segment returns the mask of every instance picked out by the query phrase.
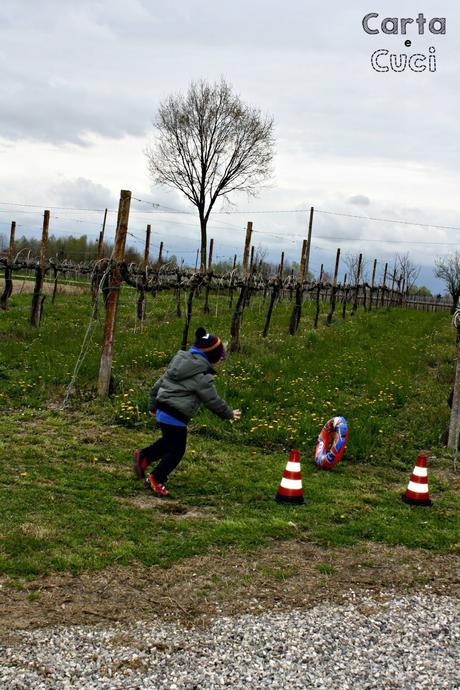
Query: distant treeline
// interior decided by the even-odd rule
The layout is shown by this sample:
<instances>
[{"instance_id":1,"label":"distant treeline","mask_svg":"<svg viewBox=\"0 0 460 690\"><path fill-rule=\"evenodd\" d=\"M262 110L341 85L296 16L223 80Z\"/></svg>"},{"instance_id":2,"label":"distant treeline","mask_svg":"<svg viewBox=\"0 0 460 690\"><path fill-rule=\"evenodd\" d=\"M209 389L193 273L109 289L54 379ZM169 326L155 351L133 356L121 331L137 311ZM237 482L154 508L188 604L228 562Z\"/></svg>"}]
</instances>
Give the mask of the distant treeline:
<instances>
[{"instance_id":1,"label":"distant treeline","mask_svg":"<svg viewBox=\"0 0 460 690\"><path fill-rule=\"evenodd\" d=\"M76 262L83 262L97 259L98 249L98 242L94 240L89 240L86 234L76 238L72 235L64 237L57 237L51 234L48 239L47 254L47 258L56 258L61 261L67 259ZM41 240L28 238L23 236L15 241L15 253L21 252L22 256L30 252L31 256L38 257L40 252ZM127 247L125 251L125 257L127 262L132 262L139 263L143 258L140 253L131 247ZM108 257L112 254L113 247L113 243L104 243L104 257ZM3 250L7 248L6 242L6 238L2 237Z\"/></svg>"}]
</instances>

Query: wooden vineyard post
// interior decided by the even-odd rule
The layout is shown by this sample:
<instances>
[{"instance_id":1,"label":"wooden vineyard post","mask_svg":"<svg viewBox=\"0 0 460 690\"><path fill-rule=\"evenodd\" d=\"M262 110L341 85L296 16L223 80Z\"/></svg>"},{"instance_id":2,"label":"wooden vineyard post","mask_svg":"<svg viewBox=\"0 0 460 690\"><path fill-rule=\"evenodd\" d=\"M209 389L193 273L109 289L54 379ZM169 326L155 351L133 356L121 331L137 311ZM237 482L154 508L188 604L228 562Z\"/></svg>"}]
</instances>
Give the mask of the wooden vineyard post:
<instances>
[{"instance_id":1,"label":"wooden vineyard post","mask_svg":"<svg viewBox=\"0 0 460 690\"><path fill-rule=\"evenodd\" d=\"M375 278L377 262L377 259L374 259L373 269L372 276L370 292L369 309L370 312L372 309L373 296L375 287Z\"/></svg>"},{"instance_id":2,"label":"wooden vineyard post","mask_svg":"<svg viewBox=\"0 0 460 690\"><path fill-rule=\"evenodd\" d=\"M120 268L115 264L110 274L106 302L106 307L103 342L103 346L100 363L98 386L98 396L107 398L110 388L116 319L121 281ZM120 195L115 242L113 257L114 262L121 262L124 258L127 231L131 198L131 192L127 190L121 190Z\"/></svg>"},{"instance_id":3,"label":"wooden vineyard post","mask_svg":"<svg viewBox=\"0 0 460 690\"><path fill-rule=\"evenodd\" d=\"M359 282L361 274L362 254L360 253L359 255L355 286L354 293L354 299L352 308L351 312L351 316L353 316L357 310L358 304Z\"/></svg>"},{"instance_id":4,"label":"wooden vineyard post","mask_svg":"<svg viewBox=\"0 0 460 690\"><path fill-rule=\"evenodd\" d=\"M254 270L254 254L255 250L254 249L254 245L252 245L251 248L250 256L249 269L249 273L252 274Z\"/></svg>"},{"instance_id":5,"label":"wooden vineyard post","mask_svg":"<svg viewBox=\"0 0 460 690\"><path fill-rule=\"evenodd\" d=\"M253 223L250 221L248 221L247 226L245 242L244 249L242 267L243 278L246 277L248 270L248 263L250 247L253 228Z\"/></svg>"},{"instance_id":6,"label":"wooden vineyard post","mask_svg":"<svg viewBox=\"0 0 460 690\"><path fill-rule=\"evenodd\" d=\"M331 292L330 305L330 309L326 320L327 326L331 325L333 317L335 310L336 302L337 282L337 278L339 266L340 258L340 248L337 249L335 267L332 286Z\"/></svg>"},{"instance_id":7,"label":"wooden vineyard post","mask_svg":"<svg viewBox=\"0 0 460 690\"><path fill-rule=\"evenodd\" d=\"M236 268L237 255L235 254L234 256L233 265L231 273L229 289L229 293L230 297L229 302L229 309L231 309L233 305L234 285L234 279Z\"/></svg>"},{"instance_id":8,"label":"wooden vineyard post","mask_svg":"<svg viewBox=\"0 0 460 690\"><path fill-rule=\"evenodd\" d=\"M255 250L252 244L250 254L249 268L248 279L248 288L246 294L246 299L244 307L245 308L250 306L250 300L252 295L253 289L252 291L253 285L253 277L255 268L254 259L254 254Z\"/></svg>"},{"instance_id":9,"label":"wooden vineyard post","mask_svg":"<svg viewBox=\"0 0 460 690\"><path fill-rule=\"evenodd\" d=\"M48 238L50 211L45 209L44 214L42 236L40 250L39 262L36 268L36 276L31 309L31 316L30 321L32 326L39 327L42 315L43 303L45 299L45 295L42 294L44 277L45 273L46 254Z\"/></svg>"},{"instance_id":10,"label":"wooden vineyard post","mask_svg":"<svg viewBox=\"0 0 460 690\"><path fill-rule=\"evenodd\" d=\"M349 287L347 283L347 275L345 272L343 284L342 306L342 319L345 319L346 315L346 309L348 297L349 289Z\"/></svg>"},{"instance_id":11,"label":"wooden vineyard post","mask_svg":"<svg viewBox=\"0 0 460 690\"><path fill-rule=\"evenodd\" d=\"M150 252L151 228L151 224L147 224L146 229L146 238L145 242L144 259L143 267L146 268L148 264L149 260Z\"/></svg>"},{"instance_id":12,"label":"wooden vineyard post","mask_svg":"<svg viewBox=\"0 0 460 690\"><path fill-rule=\"evenodd\" d=\"M452 398L451 414L449 427L447 447L453 451L453 458L454 470L456 470L458 448L460 428L460 301L453 316L453 324L456 329L456 353L455 374Z\"/></svg>"},{"instance_id":13,"label":"wooden vineyard post","mask_svg":"<svg viewBox=\"0 0 460 690\"><path fill-rule=\"evenodd\" d=\"M284 273L284 259L285 257L284 250L281 254L281 258L279 268L279 278L282 282L283 279Z\"/></svg>"},{"instance_id":14,"label":"wooden vineyard post","mask_svg":"<svg viewBox=\"0 0 460 690\"><path fill-rule=\"evenodd\" d=\"M311 243L312 231L314 211L314 207L311 207L310 210L309 222L308 231L307 248L305 264L305 273L308 279L309 264L310 256Z\"/></svg>"},{"instance_id":15,"label":"wooden vineyard post","mask_svg":"<svg viewBox=\"0 0 460 690\"><path fill-rule=\"evenodd\" d=\"M386 285L387 271L388 267L388 263L385 263L382 285L381 305L383 308L385 300Z\"/></svg>"},{"instance_id":16,"label":"wooden vineyard post","mask_svg":"<svg viewBox=\"0 0 460 690\"><path fill-rule=\"evenodd\" d=\"M106 223L108 209L106 207L104 214L102 229L100 232L99 236L98 245L97 260L99 261L103 258L104 250L104 238Z\"/></svg>"},{"instance_id":17,"label":"wooden vineyard post","mask_svg":"<svg viewBox=\"0 0 460 690\"><path fill-rule=\"evenodd\" d=\"M394 300L394 289L396 278L396 263L393 270L391 289L390 302L390 306L393 306Z\"/></svg>"},{"instance_id":18,"label":"wooden vineyard post","mask_svg":"<svg viewBox=\"0 0 460 690\"><path fill-rule=\"evenodd\" d=\"M145 296L146 274L149 259L150 249L151 227L149 223L146 228L146 233L144 255L144 259L142 265L143 272L138 290L139 294L137 302L137 319L142 322L145 320Z\"/></svg>"},{"instance_id":19,"label":"wooden vineyard post","mask_svg":"<svg viewBox=\"0 0 460 690\"><path fill-rule=\"evenodd\" d=\"M303 287L305 276L307 253L307 240L304 238L302 246L300 267L298 279L296 286L295 297L295 303L291 317L289 327L289 331L290 335L294 335L297 331L301 317L301 312L303 291Z\"/></svg>"},{"instance_id":20,"label":"wooden vineyard post","mask_svg":"<svg viewBox=\"0 0 460 690\"><path fill-rule=\"evenodd\" d=\"M0 299L0 305L1 309L6 310L7 308L7 302L13 291L12 270L15 238L16 222L12 220L10 231L10 237L8 255L4 273L5 284L4 285L4 289Z\"/></svg>"},{"instance_id":21,"label":"wooden vineyard post","mask_svg":"<svg viewBox=\"0 0 460 690\"><path fill-rule=\"evenodd\" d=\"M53 270L54 283L52 296L52 300L51 301L53 305L55 302L57 292L58 280L58 268L56 264L54 262L50 261L52 272Z\"/></svg>"}]
</instances>

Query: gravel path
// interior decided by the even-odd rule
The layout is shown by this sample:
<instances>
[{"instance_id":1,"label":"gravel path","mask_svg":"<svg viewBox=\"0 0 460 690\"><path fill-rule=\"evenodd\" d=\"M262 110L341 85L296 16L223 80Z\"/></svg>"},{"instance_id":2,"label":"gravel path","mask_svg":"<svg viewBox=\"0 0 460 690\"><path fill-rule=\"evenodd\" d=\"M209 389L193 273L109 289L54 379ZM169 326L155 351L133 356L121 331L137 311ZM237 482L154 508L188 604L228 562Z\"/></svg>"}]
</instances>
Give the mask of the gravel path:
<instances>
[{"instance_id":1,"label":"gravel path","mask_svg":"<svg viewBox=\"0 0 460 690\"><path fill-rule=\"evenodd\" d=\"M342 690L404 689L413 690L447 688L451 690L460 689L460 601L455 598L422 593L415 595L369 595L350 592L346 605L324 604L305 611L268 612L261 615L246 615L239 618L218 618L207 628L187 628L164 622L129 625L63 627L11 634L0 650L0 689L5 690L132 690L136 689L203 690L226 687L238 689L272 688Z\"/></svg>"}]
</instances>

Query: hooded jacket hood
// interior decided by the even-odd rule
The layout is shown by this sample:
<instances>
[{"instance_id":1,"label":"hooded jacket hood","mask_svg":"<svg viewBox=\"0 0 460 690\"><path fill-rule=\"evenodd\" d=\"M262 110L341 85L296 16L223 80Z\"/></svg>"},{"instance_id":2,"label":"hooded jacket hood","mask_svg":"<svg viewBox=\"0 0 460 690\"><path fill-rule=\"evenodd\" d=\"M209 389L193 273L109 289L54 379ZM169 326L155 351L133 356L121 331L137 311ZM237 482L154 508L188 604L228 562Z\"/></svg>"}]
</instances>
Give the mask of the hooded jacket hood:
<instances>
[{"instance_id":1,"label":"hooded jacket hood","mask_svg":"<svg viewBox=\"0 0 460 690\"><path fill-rule=\"evenodd\" d=\"M198 373L209 373L214 374L215 372L209 364L206 358L199 354L192 353L188 351L179 351L175 356L168 367L166 373L169 378L175 381L182 381L194 376Z\"/></svg>"}]
</instances>

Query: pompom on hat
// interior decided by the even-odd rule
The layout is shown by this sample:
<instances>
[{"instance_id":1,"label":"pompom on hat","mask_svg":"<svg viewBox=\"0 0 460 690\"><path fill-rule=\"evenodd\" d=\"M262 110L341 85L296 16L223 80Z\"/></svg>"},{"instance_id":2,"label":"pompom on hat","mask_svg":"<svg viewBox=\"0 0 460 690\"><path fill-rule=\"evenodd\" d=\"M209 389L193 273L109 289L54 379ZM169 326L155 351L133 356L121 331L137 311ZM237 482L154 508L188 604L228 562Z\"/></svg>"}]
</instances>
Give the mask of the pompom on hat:
<instances>
[{"instance_id":1,"label":"pompom on hat","mask_svg":"<svg viewBox=\"0 0 460 690\"><path fill-rule=\"evenodd\" d=\"M205 355L210 363L215 364L225 357L224 345L218 336L207 332L205 328L199 327L195 333L195 339L194 346L200 349Z\"/></svg>"}]
</instances>

